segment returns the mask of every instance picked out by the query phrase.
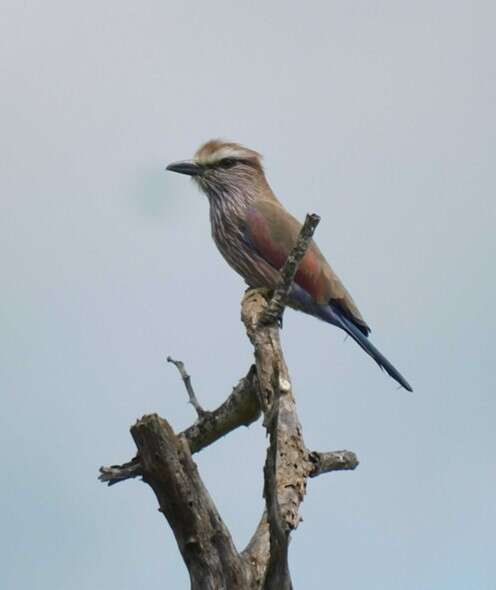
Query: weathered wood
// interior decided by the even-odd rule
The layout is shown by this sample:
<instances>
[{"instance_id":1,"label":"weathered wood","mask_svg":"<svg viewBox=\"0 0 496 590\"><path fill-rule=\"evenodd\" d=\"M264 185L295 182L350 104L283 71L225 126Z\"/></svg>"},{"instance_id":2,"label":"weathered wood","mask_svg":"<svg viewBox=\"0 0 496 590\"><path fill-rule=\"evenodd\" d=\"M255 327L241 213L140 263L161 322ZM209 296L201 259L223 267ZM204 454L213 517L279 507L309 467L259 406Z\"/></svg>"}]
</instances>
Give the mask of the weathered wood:
<instances>
[{"instance_id":1,"label":"weathered wood","mask_svg":"<svg viewBox=\"0 0 496 590\"><path fill-rule=\"evenodd\" d=\"M360 464L354 452L343 450L324 453L314 451L310 453L310 460L312 463L312 470L310 473L310 477L315 477L332 471L353 470Z\"/></svg>"},{"instance_id":2,"label":"weathered wood","mask_svg":"<svg viewBox=\"0 0 496 590\"><path fill-rule=\"evenodd\" d=\"M168 423L157 415L153 414L144 417L131 428L131 433L136 443L143 471L143 478L152 488L159 502L160 510L166 518L174 533L178 546L190 574L192 590L226 590L249 588L251 573L235 549L232 539L199 475L197 467L192 459L188 443L183 436L176 436Z\"/></svg>"},{"instance_id":3,"label":"weathered wood","mask_svg":"<svg viewBox=\"0 0 496 590\"><path fill-rule=\"evenodd\" d=\"M254 348L255 364L233 390L225 402L212 412L205 411L197 400L188 375L182 362L167 358L178 367L198 417L195 423L176 436L167 421L154 414L142 418L130 430L138 448L138 455L128 463L100 468L100 479L110 485L139 475L151 486L158 500L160 508L172 529L190 575L192 590L292 590L288 561L289 534L300 524L299 508L304 497L308 478L332 471L353 469L359 464L356 456L347 450L325 453L308 451L304 443L289 374L280 343L279 330L288 295L299 263L303 257L319 219L316 215L308 215L296 244L281 272L280 284L273 293L265 289L247 290L242 302L242 320ZM248 425L259 418L262 411L269 442L264 470L264 493L266 508L252 538L243 552L238 554L230 535L204 485L191 456L241 425Z\"/></svg>"},{"instance_id":4,"label":"weathered wood","mask_svg":"<svg viewBox=\"0 0 496 590\"><path fill-rule=\"evenodd\" d=\"M99 470L100 474L97 478L102 482L106 483L110 486L125 480L143 476L142 466L138 457L134 457L130 461L120 465L101 466Z\"/></svg>"},{"instance_id":5,"label":"weathered wood","mask_svg":"<svg viewBox=\"0 0 496 590\"><path fill-rule=\"evenodd\" d=\"M256 530L247 546L244 550L241 555L247 562L252 569L253 590L260 590L263 586L268 563L270 555L270 538L269 525L267 515L267 511L264 512Z\"/></svg>"},{"instance_id":6,"label":"weathered wood","mask_svg":"<svg viewBox=\"0 0 496 590\"><path fill-rule=\"evenodd\" d=\"M205 413L202 417L182 433L187 440L193 454L206 447L240 426L248 426L259 418L261 413L259 404L258 383L255 368L251 367L246 376L234 387L232 392L226 400L214 411Z\"/></svg>"},{"instance_id":7,"label":"weathered wood","mask_svg":"<svg viewBox=\"0 0 496 590\"><path fill-rule=\"evenodd\" d=\"M269 435L270 442L264 472L265 479L264 494L266 502L270 539L270 549L263 589L273 589L288 590L292 588L287 557L290 532L298 526L299 520L298 510L306 489L306 481L312 469L312 465L302 437L302 431L298 418L290 379L280 343L277 317L274 323L261 322L260 319L265 313L269 304L268 293L263 290L251 290L245 294L242 304L242 319L246 327L248 336L254 347L259 387L262 399L265 426Z\"/></svg>"}]
</instances>

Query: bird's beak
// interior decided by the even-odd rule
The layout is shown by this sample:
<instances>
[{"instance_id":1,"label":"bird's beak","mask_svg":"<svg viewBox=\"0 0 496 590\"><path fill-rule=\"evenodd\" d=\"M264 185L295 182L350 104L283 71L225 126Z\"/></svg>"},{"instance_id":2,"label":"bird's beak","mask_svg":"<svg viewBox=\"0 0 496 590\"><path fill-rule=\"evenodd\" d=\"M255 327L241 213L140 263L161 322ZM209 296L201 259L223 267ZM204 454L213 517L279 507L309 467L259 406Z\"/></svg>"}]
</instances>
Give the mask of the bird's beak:
<instances>
[{"instance_id":1,"label":"bird's beak","mask_svg":"<svg viewBox=\"0 0 496 590\"><path fill-rule=\"evenodd\" d=\"M169 164L166 168L166 170L175 172L191 176L196 176L202 174L202 167L194 162L190 161L180 161Z\"/></svg>"}]
</instances>

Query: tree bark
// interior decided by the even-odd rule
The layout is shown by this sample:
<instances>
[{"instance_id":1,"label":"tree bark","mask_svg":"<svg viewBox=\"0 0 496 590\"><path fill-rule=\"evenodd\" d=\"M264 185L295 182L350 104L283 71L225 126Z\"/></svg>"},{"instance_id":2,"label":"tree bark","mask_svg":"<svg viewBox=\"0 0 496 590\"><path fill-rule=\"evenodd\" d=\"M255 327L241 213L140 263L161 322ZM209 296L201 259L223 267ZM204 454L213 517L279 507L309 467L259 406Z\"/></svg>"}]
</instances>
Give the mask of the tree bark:
<instances>
[{"instance_id":1,"label":"tree bark","mask_svg":"<svg viewBox=\"0 0 496 590\"><path fill-rule=\"evenodd\" d=\"M136 443L143 471L143 480L152 487L159 503L160 509L168 521L174 533L178 546L190 574L192 590L225 590L249 587L249 572L245 562L240 558L229 533L200 477L197 467L192 458L188 443L184 436L176 436L167 421L154 414L141 418L131 429L131 433Z\"/></svg>"}]
</instances>

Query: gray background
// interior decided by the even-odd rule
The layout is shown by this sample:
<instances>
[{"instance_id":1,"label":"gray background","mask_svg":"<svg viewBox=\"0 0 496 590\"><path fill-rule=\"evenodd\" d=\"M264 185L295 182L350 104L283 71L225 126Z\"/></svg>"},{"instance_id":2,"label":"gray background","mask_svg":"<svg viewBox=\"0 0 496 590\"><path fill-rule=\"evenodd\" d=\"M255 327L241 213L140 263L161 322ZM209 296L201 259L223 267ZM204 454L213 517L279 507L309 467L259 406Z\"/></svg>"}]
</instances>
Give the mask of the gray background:
<instances>
[{"instance_id":1,"label":"gray background","mask_svg":"<svg viewBox=\"0 0 496 590\"><path fill-rule=\"evenodd\" d=\"M290 547L296 589L487 590L496 588L494 557L495 506L494 249L495 131L494 4L489 2L252 2L46 2L3 0L1 32L1 346L1 587L10 589L187 588L187 574L150 489L136 481L108 489L96 481L98 466L128 459L135 451L127 427L145 412L158 411L180 430L195 418L174 368L163 363L168 353L186 361L203 405L213 409L248 368L253 355L238 318L243 281L226 266L210 240L207 201L186 178L162 171L169 161L189 157L201 142L216 136L237 140L264 153L270 183L291 212L301 218L310 210L322 214L317 239L373 327L373 340L416 387L413 395L399 390L354 343L330 326L288 311L282 335L308 447L323 450L347 448L357 451L362 463L356 472L330 475L311 482L302 510L304 520ZM202 474L239 547L247 542L262 510L261 471L266 441L260 424L239 431L196 458Z\"/></svg>"}]
</instances>

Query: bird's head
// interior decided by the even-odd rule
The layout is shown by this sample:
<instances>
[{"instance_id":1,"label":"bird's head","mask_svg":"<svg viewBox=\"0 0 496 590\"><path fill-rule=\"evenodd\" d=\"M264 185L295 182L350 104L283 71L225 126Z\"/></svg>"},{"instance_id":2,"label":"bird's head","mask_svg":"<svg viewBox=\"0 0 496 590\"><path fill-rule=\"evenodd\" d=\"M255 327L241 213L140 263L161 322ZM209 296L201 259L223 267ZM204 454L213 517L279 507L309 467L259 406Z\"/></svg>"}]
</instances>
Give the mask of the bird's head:
<instances>
[{"instance_id":1,"label":"bird's head","mask_svg":"<svg viewBox=\"0 0 496 590\"><path fill-rule=\"evenodd\" d=\"M248 189L265 182L264 174L260 154L239 144L220 140L210 140L197 150L192 160L181 161L172 163L167 166L167 170L191 176L208 195L215 194L224 194L234 190L243 188Z\"/></svg>"}]
</instances>

